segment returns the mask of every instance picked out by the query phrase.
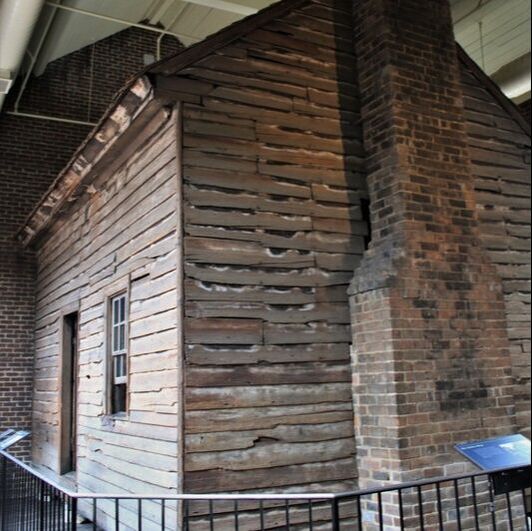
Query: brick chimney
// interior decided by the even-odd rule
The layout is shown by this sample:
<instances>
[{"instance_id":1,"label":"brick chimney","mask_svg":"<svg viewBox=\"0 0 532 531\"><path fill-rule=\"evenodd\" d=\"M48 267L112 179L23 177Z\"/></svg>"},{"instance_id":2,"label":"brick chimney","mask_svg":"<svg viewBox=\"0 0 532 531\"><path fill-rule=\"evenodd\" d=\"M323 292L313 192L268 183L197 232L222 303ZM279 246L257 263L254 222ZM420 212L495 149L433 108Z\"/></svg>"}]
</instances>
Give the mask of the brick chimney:
<instances>
[{"instance_id":1,"label":"brick chimney","mask_svg":"<svg viewBox=\"0 0 532 531\"><path fill-rule=\"evenodd\" d=\"M350 287L353 340L353 393L360 487L388 481L395 482L461 471L465 465L452 447L455 443L515 432L511 369L501 282L480 243L470 159L468 152L460 77L448 0L360 0L357 4L357 50L365 145L368 155L368 183L371 201L372 241Z\"/></svg>"}]
</instances>

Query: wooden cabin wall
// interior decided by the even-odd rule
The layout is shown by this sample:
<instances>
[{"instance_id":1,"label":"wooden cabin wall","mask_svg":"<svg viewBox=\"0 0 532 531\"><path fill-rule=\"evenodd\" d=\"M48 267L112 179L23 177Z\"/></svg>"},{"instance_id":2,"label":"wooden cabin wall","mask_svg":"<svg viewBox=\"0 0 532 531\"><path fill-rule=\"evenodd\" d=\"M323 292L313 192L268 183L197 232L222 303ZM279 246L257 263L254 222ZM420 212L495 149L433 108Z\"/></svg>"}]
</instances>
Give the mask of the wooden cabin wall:
<instances>
[{"instance_id":1,"label":"wooden cabin wall","mask_svg":"<svg viewBox=\"0 0 532 531\"><path fill-rule=\"evenodd\" d=\"M362 215L361 200L366 197L364 165L354 53L351 2L334 2L335 8L317 3L299 8L202 60L163 83L165 88L184 101L183 128L186 328L185 492L211 492L255 489L282 490L339 490L353 488L356 475L350 364L350 321L346 289L364 249L368 229Z\"/></svg>"},{"instance_id":2,"label":"wooden cabin wall","mask_svg":"<svg viewBox=\"0 0 532 531\"><path fill-rule=\"evenodd\" d=\"M531 335L530 235L531 197L530 162L530 137L464 65L462 72L467 124L477 197L477 202L483 242L502 279L506 303L506 311L515 383L515 393L518 429L530 437L530 399Z\"/></svg>"},{"instance_id":3,"label":"wooden cabin wall","mask_svg":"<svg viewBox=\"0 0 532 531\"><path fill-rule=\"evenodd\" d=\"M179 418L177 312L178 283L176 270L178 241L177 224L179 213L177 198L175 120L171 117L165 119L153 136L144 138L142 148L110 174L102 173L85 196L79 199L64 216L51 227L45 240L38 247L38 266L34 414L34 461L56 471L58 466L59 430L60 340L61 312L79 304L78 442L77 478L80 489L100 492L176 490L178 480L178 422ZM105 328L105 296L126 285L130 281L129 330L129 413L126 419L106 416L104 408Z\"/></svg>"}]
</instances>

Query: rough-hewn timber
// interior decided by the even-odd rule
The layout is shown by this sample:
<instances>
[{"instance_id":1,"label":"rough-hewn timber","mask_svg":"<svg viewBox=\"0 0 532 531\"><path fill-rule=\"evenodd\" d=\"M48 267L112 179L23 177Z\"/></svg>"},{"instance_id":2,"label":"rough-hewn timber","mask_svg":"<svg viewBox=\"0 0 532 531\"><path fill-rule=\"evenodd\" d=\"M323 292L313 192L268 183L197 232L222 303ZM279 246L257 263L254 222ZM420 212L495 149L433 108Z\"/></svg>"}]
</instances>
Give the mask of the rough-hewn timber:
<instances>
[{"instance_id":1,"label":"rough-hewn timber","mask_svg":"<svg viewBox=\"0 0 532 531\"><path fill-rule=\"evenodd\" d=\"M182 70L179 77L155 78L156 95L184 100L183 151L185 237L186 392L185 433L185 490L189 492L259 489L339 489L355 485L354 446L350 389L349 320L346 287L364 249L367 227L362 215L361 199L366 197L354 53L350 3L335 2L335 7L313 4L298 8Z\"/></svg>"}]
</instances>

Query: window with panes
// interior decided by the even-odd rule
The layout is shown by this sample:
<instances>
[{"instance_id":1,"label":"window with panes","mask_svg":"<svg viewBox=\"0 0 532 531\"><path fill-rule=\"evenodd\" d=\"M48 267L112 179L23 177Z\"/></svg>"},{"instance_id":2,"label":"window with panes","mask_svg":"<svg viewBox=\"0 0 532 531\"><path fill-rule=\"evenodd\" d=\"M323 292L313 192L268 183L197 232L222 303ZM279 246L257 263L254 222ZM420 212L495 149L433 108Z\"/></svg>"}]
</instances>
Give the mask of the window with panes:
<instances>
[{"instance_id":1,"label":"window with panes","mask_svg":"<svg viewBox=\"0 0 532 531\"><path fill-rule=\"evenodd\" d=\"M122 293L111 298L110 303L110 362L111 376L110 383L111 391L110 396L111 414L126 412L127 404L127 358L128 354L127 349L127 293Z\"/></svg>"}]
</instances>

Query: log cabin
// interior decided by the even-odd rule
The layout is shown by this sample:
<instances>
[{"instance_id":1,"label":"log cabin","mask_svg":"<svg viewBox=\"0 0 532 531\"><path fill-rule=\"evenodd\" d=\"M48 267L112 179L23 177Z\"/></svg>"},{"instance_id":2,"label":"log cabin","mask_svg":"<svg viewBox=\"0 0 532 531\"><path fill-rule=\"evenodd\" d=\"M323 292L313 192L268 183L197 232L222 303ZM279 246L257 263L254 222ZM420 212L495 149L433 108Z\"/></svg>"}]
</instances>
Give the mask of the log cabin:
<instances>
[{"instance_id":1,"label":"log cabin","mask_svg":"<svg viewBox=\"0 0 532 531\"><path fill-rule=\"evenodd\" d=\"M529 433L530 301L530 130L514 106L454 42L447 2L405 2L401 9L373 0L283 0L152 66L130 81L30 215L18 238L37 252L33 440L33 461L54 473L74 477L79 489L100 492L333 492L453 470L464 465L451 449L455 442L517 432Z\"/></svg>"}]
</instances>

